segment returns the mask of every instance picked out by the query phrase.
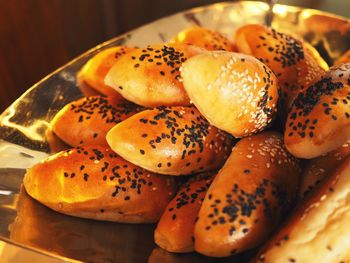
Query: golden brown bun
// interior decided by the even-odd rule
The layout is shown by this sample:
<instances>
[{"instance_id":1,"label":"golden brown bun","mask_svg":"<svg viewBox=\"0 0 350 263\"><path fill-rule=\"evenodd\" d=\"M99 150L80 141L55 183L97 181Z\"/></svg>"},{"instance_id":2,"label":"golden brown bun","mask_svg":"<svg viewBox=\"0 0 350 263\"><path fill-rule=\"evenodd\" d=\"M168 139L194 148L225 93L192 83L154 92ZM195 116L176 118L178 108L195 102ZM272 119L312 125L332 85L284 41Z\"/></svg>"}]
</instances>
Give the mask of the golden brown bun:
<instances>
[{"instance_id":1,"label":"golden brown bun","mask_svg":"<svg viewBox=\"0 0 350 263\"><path fill-rule=\"evenodd\" d=\"M110 69L119 58L123 55L135 49L135 48L120 46L111 47L104 50L100 51L89 60L82 68L79 72L77 76L77 80L79 87L90 95L98 95L91 93L91 88L101 94L123 101L122 96L112 88L105 84L104 81L105 77Z\"/></svg>"},{"instance_id":2,"label":"golden brown bun","mask_svg":"<svg viewBox=\"0 0 350 263\"><path fill-rule=\"evenodd\" d=\"M199 218L195 226L195 250L207 256L224 257L258 246L268 237L281 220L293 202L299 182L299 176L300 168L297 160L288 153L283 144L283 139L280 134L273 132L265 132L241 139L233 149L232 153L223 167L216 176L207 193L199 213Z\"/></svg>"},{"instance_id":3,"label":"golden brown bun","mask_svg":"<svg viewBox=\"0 0 350 263\"><path fill-rule=\"evenodd\" d=\"M199 110L209 121L213 125L237 137L243 137L263 130L272 120L276 111L278 98L278 84L275 76L270 69L252 56L236 53L221 51L214 51L198 55L190 59L183 64L181 72L183 79L184 86L189 96L195 105Z\"/></svg>"},{"instance_id":4,"label":"golden brown bun","mask_svg":"<svg viewBox=\"0 0 350 263\"><path fill-rule=\"evenodd\" d=\"M49 252L57 255L87 262L102 262L139 262L141 258L148 256L149 252L154 247L152 234L154 230L154 226L147 224L120 224L112 222L89 220L65 215L54 211L46 207L35 200L28 195L22 186L20 192L16 201L16 210L17 214L15 219L9 227L10 235L11 240L20 244ZM139 249L141 243L143 245L141 252L136 254L135 251ZM71 262L69 259L64 262ZM24 261L27 262L36 262L34 261Z\"/></svg>"},{"instance_id":5,"label":"golden brown bun","mask_svg":"<svg viewBox=\"0 0 350 263\"><path fill-rule=\"evenodd\" d=\"M278 78L281 89L282 108L280 114L284 115L291 105L298 92L306 88L313 83L314 79L320 76L324 71L314 58L316 50L308 50L304 43L289 35L284 34L273 29L260 25L252 24L243 26L236 31L236 39L239 52L250 54L258 58L270 68Z\"/></svg>"},{"instance_id":6,"label":"golden brown bun","mask_svg":"<svg viewBox=\"0 0 350 263\"><path fill-rule=\"evenodd\" d=\"M160 217L167 204L175 194L176 186L173 178L154 174L149 172L130 163L115 154L111 149L102 147L79 148L58 153L37 164L28 170L24 178L24 185L29 195L43 204L54 210L62 213L79 217L119 222L137 223L156 222Z\"/></svg>"},{"instance_id":7,"label":"golden brown bun","mask_svg":"<svg viewBox=\"0 0 350 263\"><path fill-rule=\"evenodd\" d=\"M195 221L198 215L198 213L207 190L213 179L216 172L197 174L181 187L177 194L170 202L167 206L156 228L154 236L156 244L162 248L170 252L190 252L194 251L194 245L193 238Z\"/></svg>"},{"instance_id":8,"label":"golden brown bun","mask_svg":"<svg viewBox=\"0 0 350 263\"><path fill-rule=\"evenodd\" d=\"M335 61L334 65L339 65L345 63L349 63L350 61L350 49L343 54Z\"/></svg>"},{"instance_id":9,"label":"golden brown bun","mask_svg":"<svg viewBox=\"0 0 350 263\"><path fill-rule=\"evenodd\" d=\"M276 263L283 262L317 263L322 262L333 263L346 262L350 262L350 198L350 157L345 162L333 172L331 176L318 187L309 197L291 216L287 222L267 244L261 251L254 262L272 262Z\"/></svg>"},{"instance_id":10,"label":"golden brown bun","mask_svg":"<svg viewBox=\"0 0 350 263\"><path fill-rule=\"evenodd\" d=\"M177 175L183 175L212 170L221 167L231 150L232 144L231 136L226 134L209 124L205 118L201 116L197 109L193 107L159 107L157 108L143 111L118 124L108 132L106 139L110 147L114 151L127 160L150 171L162 174Z\"/></svg>"},{"instance_id":11,"label":"golden brown bun","mask_svg":"<svg viewBox=\"0 0 350 263\"><path fill-rule=\"evenodd\" d=\"M201 27L195 27L186 29L178 33L176 37L171 41L177 43L182 43L194 45L208 50L217 50L236 51L237 49L236 45L232 41L222 34L218 32L205 28Z\"/></svg>"},{"instance_id":12,"label":"golden brown bun","mask_svg":"<svg viewBox=\"0 0 350 263\"><path fill-rule=\"evenodd\" d=\"M346 142L350 140L350 85L349 87L350 64L345 64L331 69L318 81L303 91L298 94L288 115L284 136L286 146L291 153L296 157L309 159L317 157L336 149Z\"/></svg>"},{"instance_id":13,"label":"golden brown bun","mask_svg":"<svg viewBox=\"0 0 350 263\"><path fill-rule=\"evenodd\" d=\"M111 98L107 98L100 96L92 96L79 99L68 104L57 113L51 122L51 126L54 133L61 139L68 144L74 147L79 146L91 146L96 145L107 146L106 138L105 138L108 131L121 121L126 119L141 110L141 107L135 105L127 102L116 104L116 100Z\"/></svg>"},{"instance_id":14,"label":"golden brown bun","mask_svg":"<svg viewBox=\"0 0 350 263\"><path fill-rule=\"evenodd\" d=\"M137 104L149 107L183 105L189 105L190 101L180 81L180 74L179 69L182 63L188 58L202 52L203 50L195 46L183 44L157 44L134 50L121 57L114 65L108 73L105 79L105 83L119 92L124 98Z\"/></svg>"},{"instance_id":15,"label":"golden brown bun","mask_svg":"<svg viewBox=\"0 0 350 263\"><path fill-rule=\"evenodd\" d=\"M311 160L307 162L306 166L303 171L301 178L301 185L299 189L299 199L302 200L308 195L313 188L329 176L329 174L333 171L335 167L339 166L350 154L350 142L346 143L337 149L327 154Z\"/></svg>"}]
</instances>

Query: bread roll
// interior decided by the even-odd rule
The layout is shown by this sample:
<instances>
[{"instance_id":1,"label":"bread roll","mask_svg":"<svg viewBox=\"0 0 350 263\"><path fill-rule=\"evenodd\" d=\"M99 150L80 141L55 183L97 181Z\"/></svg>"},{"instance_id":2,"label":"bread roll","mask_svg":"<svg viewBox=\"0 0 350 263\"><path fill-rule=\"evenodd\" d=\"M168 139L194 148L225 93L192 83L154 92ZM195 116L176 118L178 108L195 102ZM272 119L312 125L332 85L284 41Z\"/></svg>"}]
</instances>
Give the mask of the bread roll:
<instances>
[{"instance_id":1,"label":"bread roll","mask_svg":"<svg viewBox=\"0 0 350 263\"><path fill-rule=\"evenodd\" d=\"M197 174L181 187L177 194L170 202L166 208L156 228L154 236L156 244L162 248L170 252L190 252L194 251L194 244L193 240L195 220L197 219L198 213L207 190L211 183L216 173L214 172Z\"/></svg>"},{"instance_id":2,"label":"bread roll","mask_svg":"<svg viewBox=\"0 0 350 263\"><path fill-rule=\"evenodd\" d=\"M299 175L300 169L297 159L291 156L284 147L282 136L275 132L264 132L241 140L236 144L230 156L223 167L216 176L208 190L199 213L199 218L195 226L195 250L204 255L216 257L223 257L253 248L261 244L271 233L285 215L294 200L299 182Z\"/></svg>"},{"instance_id":3,"label":"bread roll","mask_svg":"<svg viewBox=\"0 0 350 263\"><path fill-rule=\"evenodd\" d=\"M51 122L51 126L54 133L61 139L68 144L74 147L79 146L92 146L96 145L107 146L106 137L107 132L119 122L131 116L141 110L143 108L127 102L118 104L114 98L107 98L100 96L92 96L79 99L68 104L57 113Z\"/></svg>"},{"instance_id":4,"label":"bread roll","mask_svg":"<svg viewBox=\"0 0 350 263\"><path fill-rule=\"evenodd\" d=\"M175 194L176 188L174 178L153 174L128 162L120 157L108 148L100 147L82 147L58 153L37 164L28 170L23 181L25 188L29 195L43 204L56 211L66 214L79 217L119 222L140 223L156 222L160 217L167 204Z\"/></svg>"},{"instance_id":5,"label":"bread roll","mask_svg":"<svg viewBox=\"0 0 350 263\"><path fill-rule=\"evenodd\" d=\"M278 85L276 77L269 68L253 57L242 54L220 51L212 51L191 58L183 64L181 72L183 79L184 86L189 96L195 105L211 124L231 134L236 137L243 137L263 130L272 120L276 111L278 98Z\"/></svg>"},{"instance_id":6,"label":"bread roll","mask_svg":"<svg viewBox=\"0 0 350 263\"><path fill-rule=\"evenodd\" d=\"M339 65L345 63L350 63L350 49L348 50L343 54L335 61L334 65Z\"/></svg>"},{"instance_id":7,"label":"bread roll","mask_svg":"<svg viewBox=\"0 0 350 263\"><path fill-rule=\"evenodd\" d=\"M258 58L270 68L274 72L278 79L281 90L282 107L280 113L281 118L284 119L286 114L298 92L306 88L313 83L315 79L325 72L314 58L316 50L309 51L303 42L293 37L262 25L251 24L243 26L237 30L235 39L236 39L239 52L250 54Z\"/></svg>"},{"instance_id":8,"label":"bread roll","mask_svg":"<svg viewBox=\"0 0 350 263\"><path fill-rule=\"evenodd\" d=\"M217 50L236 51L236 47L234 43L224 35L220 33L206 28L200 27L195 27L186 29L178 33L178 35L171 42L180 43L190 44L209 50Z\"/></svg>"},{"instance_id":9,"label":"bread roll","mask_svg":"<svg viewBox=\"0 0 350 263\"><path fill-rule=\"evenodd\" d=\"M135 48L120 46L112 47L100 51L89 60L82 68L79 72L77 78L78 84L82 91L88 91L88 95L98 95L89 92L91 88L101 94L123 101L121 95L113 89L104 83L105 76L116 61L123 55L135 49Z\"/></svg>"},{"instance_id":10,"label":"bread roll","mask_svg":"<svg viewBox=\"0 0 350 263\"><path fill-rule=\"evenodd\" d=\"M320 185L289 219L288 221L268 243L260 252L257 257L253 262L272 262L277 263L281 262L314 263L325 262L329 263L350 262L350 198L350 158L347 158L345 162L333 172L329 178Z\"/></svg>"},{"instance_id":11,"label":"bread roll","mask_svg":"<svg viewBox=\"0 0 350 263\"><path fill-rule=\"evenodd\" d=\"M327 154L311 160L307 164L303 171L301 178L301 185L299 189L299 199L302 200L308 195L313 188L329 176L329 174L333 171L335 167L339 166L350 154L350 142L346 143L337 149Z\"/></svg>"},{"instance_id":12,"label":"bread roll","mask_svg":"<svg viewBox=\"0 0 350 263\"><path fill-rule=\"evenodd\" d=\"M114 65L108 73L105 79L105 83L119 92L124 98L137 104L149 107L183 105L189 105L190 101L180 81L180 74L179 69L182 63L192 56L202 52L202 49L191 45L181 44L157 44L134 50L121 57Z\"/></svg>"},{"instance_id":13,"label":"bread roll","mask_svg":"<svg viewBox=\"0 0 350 263\"><path fill-rule=\"evenodd\" d=\"M319 80L304 91L299 93L295 100L289 113L287 119L284 137L287 149L296 157L309 159L317 157L336 149L346 142L350 140L350 88L349 84L350 76L350 64L345 64L331 69L325 74Z\"/></svg>"},{"instance_id":14,"label":"bread roll","mask_svg":"<svg viewBox=\"0 0 350 263\"><path fill-rule=\"evenodd\" d=\"M204 117L203 118L195 107L159 107L154 109L141 112L118 124L107 133L107 141L111 149L127 160L150 171L162 174L177 175L184 175L212 170L220 167L228 156L231 150L232 144L232 137L211 126Z\"/></svg>"},{"instance_id":15,"label":"bread roll","mask_svg":"<svg viewBox=\"0 0 350 263\"><path fill-rule=\"evenodd\" d=\"M68 216L54 211L44 206L29 196L22 186L19 193L16 197L16 217L9 227L9 236L10 240L29 247L33 247L42 251L48 251L53 254L66 257L65 262L78 262L73 260L74 259L80 262L138 262L148 256L153 247L153 233L154 229L153 225L145 224L120 224L112 222L89 220ZM10 262L39 262L30 260L22 261L17 259ZM53 262L51 261L39 261L45 263ZM134 253L140 249L141 253ZM8 220L12 220L13 214ZM53 261L58 263L63 261ZM142 243L142 249L139 248Z\"/></svg>"}]
</instances>

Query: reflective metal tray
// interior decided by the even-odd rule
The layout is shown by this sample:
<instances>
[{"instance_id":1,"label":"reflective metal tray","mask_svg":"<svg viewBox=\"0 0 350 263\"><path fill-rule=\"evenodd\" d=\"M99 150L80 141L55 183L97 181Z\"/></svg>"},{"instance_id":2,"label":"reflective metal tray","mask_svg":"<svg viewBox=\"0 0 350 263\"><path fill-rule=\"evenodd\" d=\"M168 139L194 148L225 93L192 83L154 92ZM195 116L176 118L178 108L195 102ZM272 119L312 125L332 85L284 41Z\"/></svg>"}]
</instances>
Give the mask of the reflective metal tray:
<instances>
[{"instance_id":1,"label":"reflective metal tray","mask_svg":"<svg viewBox=\"0 0 350 263\"><path fill-rule=\"evenodd\" d=\"M76 73L87 60L96 53L108 47L116 45L143 46L149 44L167 41L180 30L197 25L213 29L231 36L239 26L249 23L263 23L265 15L268 10L268 5L261 2L244 1L233 3L221 3L189 10L161 19L106 42L90 50L54 72L33 86L9 107L0 117L0 240L17 245L20 251L12 258L14 263L27 248L43 254L48 254L52 259L68 261L75 260L94 262L246 262L253 252L226 259L211 259L196 254L174 255L156 247L153 241L154 225L133 225L104 222L75 218L57 213L43 206L29 197L21 186L24 170L48 155L56 146L48 142L46 135L50 121L58 110L69 102L83 96L76 85ZM350 25L349 20L319 11L282 5L277 5L274 9L273 27L302 36L318 49L330 65L341 53L350 48Z\"/></svg>"}]
</instances>

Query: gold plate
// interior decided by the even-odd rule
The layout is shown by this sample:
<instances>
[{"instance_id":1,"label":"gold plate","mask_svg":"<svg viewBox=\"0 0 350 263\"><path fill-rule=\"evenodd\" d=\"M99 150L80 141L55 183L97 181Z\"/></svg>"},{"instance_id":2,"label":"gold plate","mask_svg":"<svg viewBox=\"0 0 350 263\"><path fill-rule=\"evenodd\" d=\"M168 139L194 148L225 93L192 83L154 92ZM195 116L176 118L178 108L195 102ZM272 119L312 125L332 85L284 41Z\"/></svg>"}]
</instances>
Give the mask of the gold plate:
<instances>
[{"instance_id":1,"label":"gold plate","mask_svg":"<svg viewBox=\"0 0 350 263\"><path fill-rule=\"evenodd\" d=\"M59 109L69 102L82 96L76 84L76 73L89 58L101 50L114 45L143 46L148 44L167 41L179 31L195 25L204 26L231 36L239 26L249 23L263 23L269 5L261 2L242 1L233 3L221 3L192 9L161 19L106 42L90 50L54 72L33 86L9 107L0 117L0 239L12 244L17 244L20 252L16 252L12 259L15 263L27 249L46 254L58 260L79 260L93 262L238 262L246 262L253 252L224 259L211 259L194 253L183 255L172 254L156 247L153 241L154 225L131 225L97 221L75 218L57 213L43 206L29 197L21 187L21 184L25 169L49 155L51 150L57 146L46 137L50 121ZM277 29L302 36L318 49L329 65L350 47L350 24L348 19L319 11L282 5L277 5L274 9L274 19L272 25Z\"/></svg>"}]
</instances>

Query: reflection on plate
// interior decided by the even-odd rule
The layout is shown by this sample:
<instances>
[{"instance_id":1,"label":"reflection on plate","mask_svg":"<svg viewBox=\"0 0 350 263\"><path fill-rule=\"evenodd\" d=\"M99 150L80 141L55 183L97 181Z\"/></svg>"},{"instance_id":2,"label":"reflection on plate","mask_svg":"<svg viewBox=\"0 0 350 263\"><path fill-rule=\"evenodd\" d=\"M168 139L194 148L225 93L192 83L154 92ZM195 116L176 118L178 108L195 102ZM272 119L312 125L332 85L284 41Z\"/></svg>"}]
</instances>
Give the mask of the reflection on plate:
<instances>
[{"instance_id":1,"label":"reflection on plate","mask_svg":"<svg viewBox=\"0 0 350 263\"><path fill-rule=\"evenodd\" d=\"M98 51L114 45L143 46L148 44L167 41L179 31L197 25L210 28L231 36L239 26L249 23L263 23L265 15L268 10L268 5L261 2L245 2L215 4L182 12L159 20L102 44L84 54L56 71L36 84L11 105L0 117L0 238L12 240L20 244L38 249L44 253L51 253L78 260L106 262L174 262L218 262L196 254L175 255L155 247L153 240L154 225L129 225L80 219L62 215L52 211L33 200L20 188L24 170L48 155L50 151L58 151L66 146L50 134L49 124L56 112L69 102L82 96L76 82L76 73L87 60ZM301 35L319 50L322 55L330 64L342 53L350 47L350 25L349 20L314 10L295 8L278 4L274 9L275 18L272 25L277 29ZM247 258L238 258L222 259L222 262L245 262Z\"/></svg>"}]
</instances>

